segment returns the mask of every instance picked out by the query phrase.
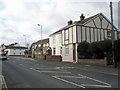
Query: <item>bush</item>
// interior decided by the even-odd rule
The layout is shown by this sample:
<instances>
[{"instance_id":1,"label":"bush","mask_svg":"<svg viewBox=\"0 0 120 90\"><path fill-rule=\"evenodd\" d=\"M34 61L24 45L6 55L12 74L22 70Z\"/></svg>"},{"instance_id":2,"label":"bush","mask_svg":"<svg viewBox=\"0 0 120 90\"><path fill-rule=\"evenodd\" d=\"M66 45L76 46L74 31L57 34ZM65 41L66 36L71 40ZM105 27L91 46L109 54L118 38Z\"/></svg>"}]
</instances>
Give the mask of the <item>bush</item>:
<instances>
[{"instance_id":1,"label":"bush","mask_svg":"<svg viewBox=\"0 0 120 90\"><path fill-rule=\"evenodd\" d=\"M101 59L105 57L111 58L112 56L112 40L108 39L109 40L105 40L96 42L89 43L85 41L80 43L79 44L77 50L78 53L80 57L85 58L92 58ZM115 59L116 61L120 61L120 38L119 40L115 40L114 45L114 53Z\"/></svg>"},{"instance_id":2,"label":"bush","mask_svg":"<svg viewBox=\"0 0 120 90\"><path fill-rule=\"evenodd\" d=\"M88 58L89 56L88 49L89 43L85 41L84 41L80 43L79 44L77 49L78 55L79 53L80 58Z\"/></svg>"},{"instance_id":3,"label":"bush","mask_svg":"<svg viewBox=\"0 0 120 90\"><path fill-rule=\"evenodd\" d=\"M109 38L108 40L99 41L97 45L97 46L101 51L102 49L102 53L103 52L105 56L113 54L112 53L112 42Z\"/></svg>"},{"instance_id":4,"label":"bush","mask_svg":"<svg viewBox=\"0 0 120 90\"><path fill-rule=\"evenodd\" d=\"M105 57L104 56L104 55L102 51L98 46L99 42L92 42L94 43L90 43L88 48L88 52L92 54L92 58L100 59Z\"/></svg>"}]
</instances>

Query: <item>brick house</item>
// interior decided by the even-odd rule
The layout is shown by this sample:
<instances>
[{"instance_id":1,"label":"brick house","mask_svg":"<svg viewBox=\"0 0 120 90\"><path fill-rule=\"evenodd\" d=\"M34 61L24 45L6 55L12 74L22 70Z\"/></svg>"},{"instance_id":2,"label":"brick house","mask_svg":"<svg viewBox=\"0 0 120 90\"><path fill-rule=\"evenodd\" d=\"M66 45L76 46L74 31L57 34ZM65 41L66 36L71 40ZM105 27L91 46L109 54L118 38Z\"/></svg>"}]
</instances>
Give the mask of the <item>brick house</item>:
<instances>
[{"instance_id":1,"label":"brick house","mask_svg":"<svg viewBox=\"0 0 120 90\"><path fill-rule=\"evenodd\" d=\"M36 42L32 43L31 47L30 48L32 52L32 55L31 55L33 58L37 55L42 55L40 54L44 55L48 54L48 49L50 48L49 45L49 38L45 38L47 39L39 40Z\"/></svg>"}]
</instances>

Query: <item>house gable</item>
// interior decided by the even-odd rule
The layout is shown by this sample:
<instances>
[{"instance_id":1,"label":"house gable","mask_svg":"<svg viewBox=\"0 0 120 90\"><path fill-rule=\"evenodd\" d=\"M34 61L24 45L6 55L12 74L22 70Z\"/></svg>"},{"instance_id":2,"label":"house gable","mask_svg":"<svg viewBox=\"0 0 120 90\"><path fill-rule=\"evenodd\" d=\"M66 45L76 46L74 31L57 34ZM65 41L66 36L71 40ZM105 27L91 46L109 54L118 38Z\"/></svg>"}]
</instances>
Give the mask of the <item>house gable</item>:
<instances>
[{"instance_id":1,"label":"house gable","mask_svg":"<svg viewBox=\"0 0 120 90\"><path fill-rule=\"evenodd\" d=\"M98 28L107 29L105 30L110 29L111 29L111 22L101 13L98 14L94 16L90 19L84 23L82 24L85 26ZM115 31L116 30L118 29L114 26L113 25Z\"/></svg>"}]
</instances>

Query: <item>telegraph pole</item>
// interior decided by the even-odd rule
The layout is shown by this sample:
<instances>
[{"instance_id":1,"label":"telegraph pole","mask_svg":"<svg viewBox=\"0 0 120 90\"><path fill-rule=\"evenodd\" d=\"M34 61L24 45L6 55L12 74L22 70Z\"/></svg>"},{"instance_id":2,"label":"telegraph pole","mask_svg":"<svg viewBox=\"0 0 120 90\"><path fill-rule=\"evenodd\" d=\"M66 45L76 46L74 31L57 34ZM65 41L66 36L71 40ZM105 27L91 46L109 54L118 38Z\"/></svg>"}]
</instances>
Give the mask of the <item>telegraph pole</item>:
<instances>
[{"instance_id":1,"label":"telegraph pole","mask_svg":"<svg viewBox=\"0 0 120 90\"><path fill-rule=\"evenodd\" d=\"M113 13L112 2L110 2L110 10L111 22L111 32L112 44L112 54L113 66L116 68L117 67L116 62L114 56L114 40L115 36L114 36L113 23Z\"/></svg>"}]
</instances>

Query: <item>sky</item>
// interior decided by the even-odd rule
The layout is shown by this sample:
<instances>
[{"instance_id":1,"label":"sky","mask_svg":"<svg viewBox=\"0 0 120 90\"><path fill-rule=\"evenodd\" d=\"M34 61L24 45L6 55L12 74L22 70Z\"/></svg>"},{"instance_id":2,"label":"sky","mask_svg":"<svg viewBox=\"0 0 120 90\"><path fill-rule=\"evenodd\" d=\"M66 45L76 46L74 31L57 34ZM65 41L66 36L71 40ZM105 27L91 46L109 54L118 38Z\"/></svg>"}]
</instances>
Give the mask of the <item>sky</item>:
<instances>
[{"instance_id":1,"label":"sky","mask_svg":"<svg viewBox=\"0 0 120 90\"><path fill-rule=\"evenodd\" d=\"M56 31L57 31L61 28L67 25L67 22L70 20L77 21L81 18L79 17L82 13L85 15L85 19L86 18L101 12L109 19L110 19L110 15L109 0L91 0L91 2L87 0L84 0L84 2L81 0L0 0L0 45L4 43L4 44L8 44L12 43L17 42L21 45L29 44L29 45L41 39L41 25L42 27L42 38L48 38L50 34L51 34ZM113 0L113 10L114 24L117 28L118 26L118 3L116 3L120 0ZM40 24L40 26L39 26L36 24Z\"/></svg>"}]
</instances>

